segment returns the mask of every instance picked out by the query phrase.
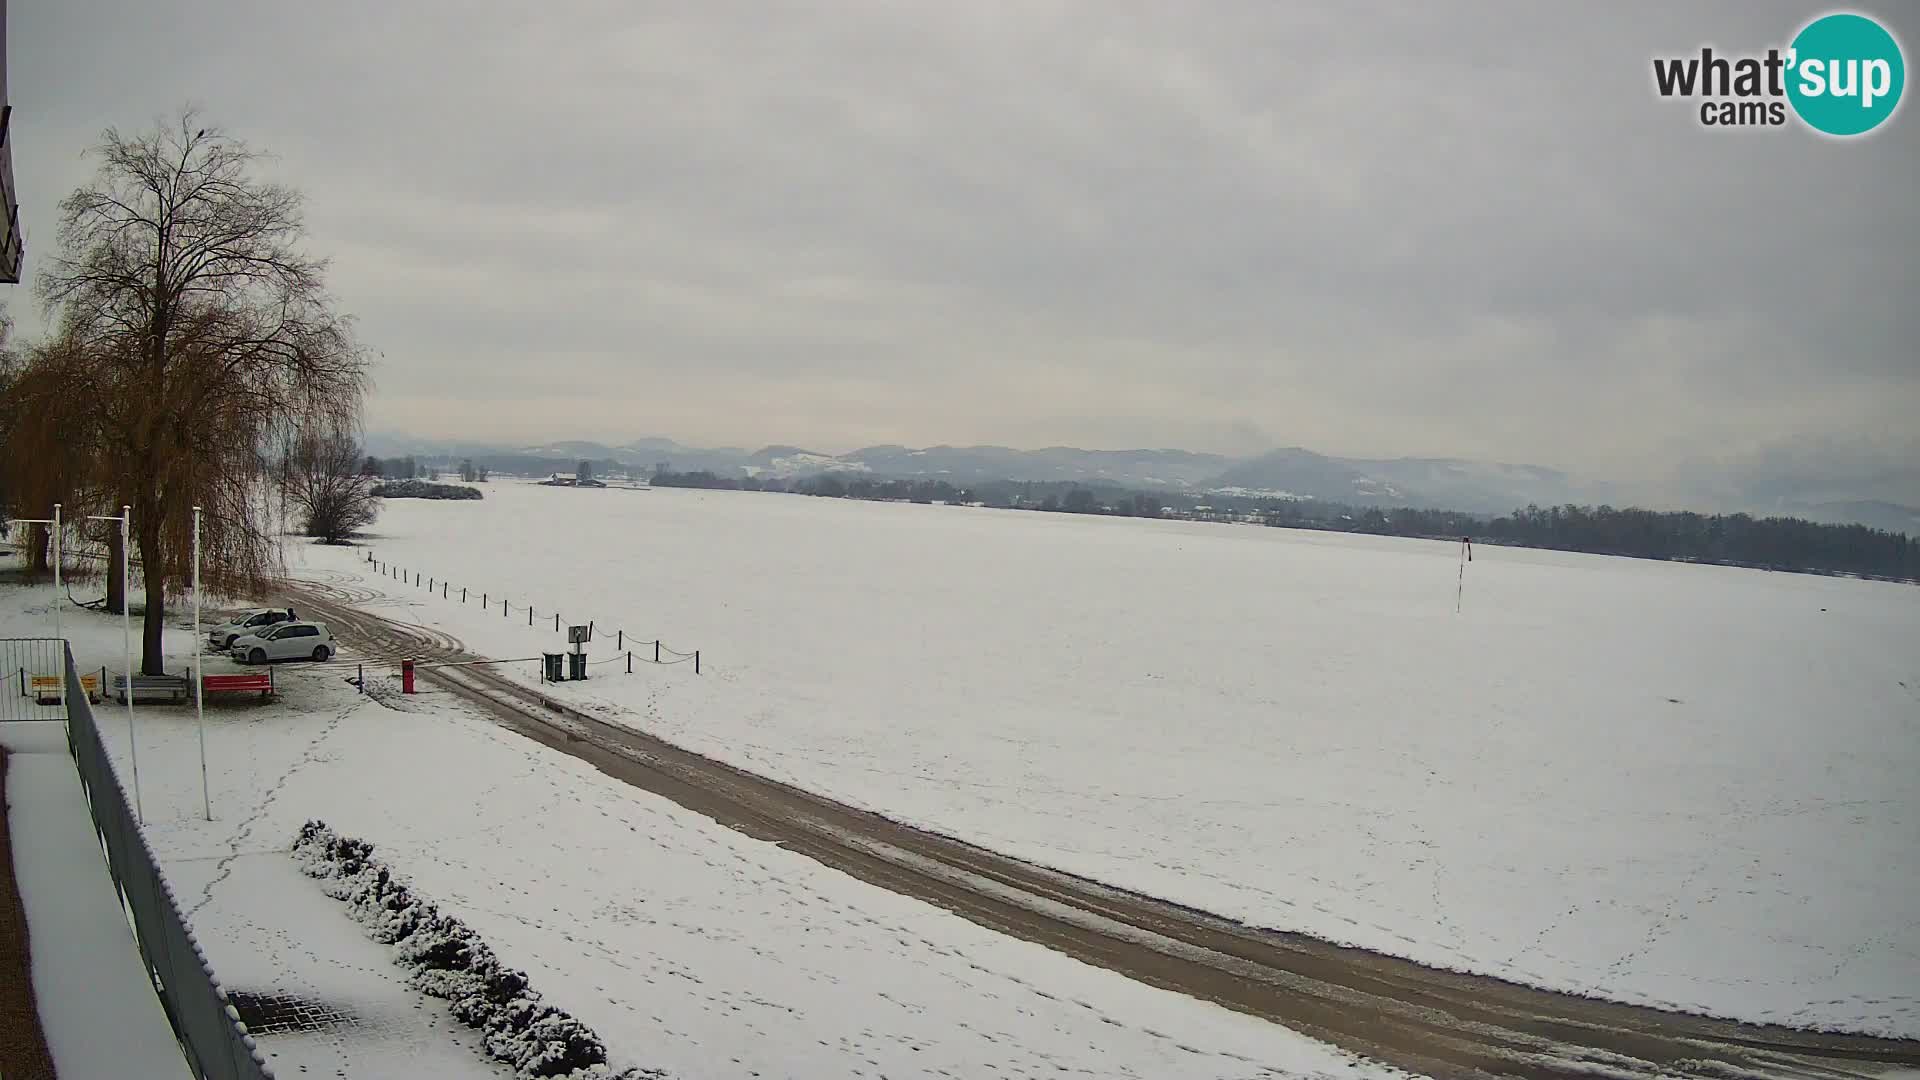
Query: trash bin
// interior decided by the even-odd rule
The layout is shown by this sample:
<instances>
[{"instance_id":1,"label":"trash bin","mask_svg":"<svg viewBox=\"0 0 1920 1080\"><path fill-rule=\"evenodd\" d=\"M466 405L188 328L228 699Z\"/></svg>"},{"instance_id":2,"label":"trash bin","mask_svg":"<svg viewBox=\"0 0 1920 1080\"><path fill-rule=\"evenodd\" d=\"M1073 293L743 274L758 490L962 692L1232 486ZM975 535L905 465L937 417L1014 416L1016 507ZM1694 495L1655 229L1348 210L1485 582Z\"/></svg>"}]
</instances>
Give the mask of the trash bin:
<instances>
[{"instance_id":1,"label":"trash bin","mask_svg":"<svg viewBox=\"0 0 1920 1080\"><path fill-rule=\"evenodd\" d=\"M585 652L573 652L568 654L569 680L584 680L587 676L586 670L587 660Z\"/></svg>"},{"instance_id":2,"label":"trash bin","mask_svg":"<svg viewBox=\"0 0 1920 1080\"><path fill-rule=\"evenodd\" d=\"M543 681L554 682L562 681L563 676L563 658L564 654L556 652L543 652Z\"/></svg>"}]
</instances>

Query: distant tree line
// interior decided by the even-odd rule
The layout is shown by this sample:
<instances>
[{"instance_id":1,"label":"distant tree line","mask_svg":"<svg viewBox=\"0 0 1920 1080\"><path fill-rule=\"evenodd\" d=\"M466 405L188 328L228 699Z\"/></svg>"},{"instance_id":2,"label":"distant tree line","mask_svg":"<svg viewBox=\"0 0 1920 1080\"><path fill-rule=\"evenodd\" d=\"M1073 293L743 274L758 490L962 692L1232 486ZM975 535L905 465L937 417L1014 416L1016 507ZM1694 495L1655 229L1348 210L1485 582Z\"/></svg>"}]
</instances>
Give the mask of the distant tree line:
<instances>
[{"instance_id":1,"label":"distant tree line","mask_svg":"<svg viewBox=\"0 0 1920 1080\"><path fill-rule=\"evenodd\" d=\"M384 458L369 455L365 457L360 470L362 476L383 480L405 480L423 477L426 472L412 456Z\"/></svg>"},{"instance_id":2,"label":"distant tree line","mask_svg":"<svg viewBox=\"0 0 1920 1080\"><path fill-rule=\"evenodd\" d=\"M1499 517L1443 509L1370 507L1322 501L1170 492L1143 492L1106 484L1001 481L961 487L942 480L883 478L840 472L795 479L722 477L710 471L678 472L659 468L652 479L656 486L768 491L828 497L969 504L1034 511L1240 522L1271 526L1421 538L1471 537L1482 542L1641 558L1702 562L1800 572L1855 575L1920 582L1920 539L1860 525L1829 525L1796 518L1575 506L1527 507Z\"/></svg>"},{"instance_id":3,"label":"distant tree line","mask_svg":"<svg viewBox=\"0 0 1920 1080\"><path fill-rule=\"evenodd\" d=\"M1483 531L1488 538L1519 545L1646 558L1708 562L1786 570L1853 574L1920 581L1920 539L1860 525L1831 525L1788 517L1755 518L1746 514L1723 515L1571 506L1543 508L1531 506L1488 522Z\"/></svg>"}]
</instances>

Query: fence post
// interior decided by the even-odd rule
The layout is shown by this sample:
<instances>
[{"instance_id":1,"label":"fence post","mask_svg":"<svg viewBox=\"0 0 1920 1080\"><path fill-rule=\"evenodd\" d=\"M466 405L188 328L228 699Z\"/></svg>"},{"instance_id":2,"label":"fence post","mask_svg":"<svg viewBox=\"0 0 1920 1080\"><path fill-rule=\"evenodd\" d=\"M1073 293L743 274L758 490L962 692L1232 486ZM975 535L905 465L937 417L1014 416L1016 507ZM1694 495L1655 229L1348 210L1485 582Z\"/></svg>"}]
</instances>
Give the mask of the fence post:
<instances>
[{"instance_id":1,"label":"fence post","mask_svg":"<svg viewBox=\"0 0 1920 1080\"><path fill-rule=\"evenodd\" d=\"M616 649L624 649L623 639L624 630L617 630L617 634Z\"/></svg>"},{"instance_id":2,"label":"fence post","mask_svg":"<svg viewBox=\"0 0 1920 1080\"><path fill-rule=\"evenodd\" d=\"M443 579L442 584L443 599L447 599L449 588L447 583Z\"/></svg>"},{"instance_id":3,"label":"fence post","mask_svg":"<svg viewBox=\"0 0 1920 1080\"><path fill-rule=\"evenodd\" d=\"M557 612L555 615L555 631L558 632L560 628L561 620L560 616Z\"/></svg>"},{"instance_id":4,"label":"fence post","mask_svg":"<svg viewBox=\"0 0 1920 1080\"><path fill-rule=\"evenodd\" d=\"M468 591L466 587L463 587L463 604L467 603L468 597Z\"/></svg>"},{"instance_id":5,"label":"fence post","mask_svg":"<svg viewBox=\"0 0 1920 1080\"><path fill-rule=\"evenodd\" d=\"M696 675L699 675L701 671L700 652L697 648L694 653L695 671Z\"/></svg>"},{"instance_id":6,"label":"fence post","mask_svg":"<svg viewBox=\"0 0 1920 1080\"><path fill-rule=\"evenodd\" d=\"M657 638L654 643L654 663L660 663L661 647L660 641Z\"/></svg>"},{"instance_id":7,"label":"fence post","mask_svg":"<svg viewBox=\"0 0 1920 1080\"><path fill-rule=\"evenodd\" d=\"M358 693L365 694L364 681L364 663L357 665L357 683Z\"/></svg>"},{"instance_id":8,"label":"fence post","mask_svg":"<svg viewBox=\"0 0 1920 1080\"><path fill-rule=\"evenodd\" d=\"M434 581L433 577L429 575L427 587L429 591L431 591Z\"/></svg>"},{"instance_id":9,"label":"fence post","mask_svg":"<svg viewBox=\"0 0 1920 1080\"><path fill-rule=\"evenodd\" d=\"M529 617L529 626L534 626L534 610L530 605L528 609Z\"/></svg>"},{"instance_id":10,"label":"fence post","mask_svg":"<svg viewBox=\"0 0 1920 1080\"><path fill-rule=\"evenodd\" d=\"M627 668L627 673L632 675L633 666L632 655L631 651L626 652Z\"/></svg>"}]
</instances>

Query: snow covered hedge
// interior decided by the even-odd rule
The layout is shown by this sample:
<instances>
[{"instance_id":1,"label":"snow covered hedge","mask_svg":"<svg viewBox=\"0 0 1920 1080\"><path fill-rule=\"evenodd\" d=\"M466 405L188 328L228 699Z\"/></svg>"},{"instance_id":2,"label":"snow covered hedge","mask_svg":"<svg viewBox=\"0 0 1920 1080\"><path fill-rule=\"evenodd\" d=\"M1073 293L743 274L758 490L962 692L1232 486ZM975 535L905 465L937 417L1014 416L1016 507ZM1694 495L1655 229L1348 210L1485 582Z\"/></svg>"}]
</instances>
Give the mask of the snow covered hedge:
<instances>
[{"instance_id":1,"label":"snow covered hedge","mask_svg":"<svg viewBox=\"0 0 1920 1080\"><path fill-rule=\"evenodd\" d=\"M564 1011L544 1003L523 972L505 967L470 928L423 899L374 856L371 843L339 835L322 821L310 820L300 830L291 850L305 874L320 880L326 894L345 903L374 940L391 945L396 962L409 970L408 984L422 992L449 1001L453 1016L481 1032L489 1055L512 1066L517 1077L568 1080L656 1080L667 1074L638 1067L615 1073L607 1064L606 1045L591 1029Z\"/></svg>"}]
</instances>

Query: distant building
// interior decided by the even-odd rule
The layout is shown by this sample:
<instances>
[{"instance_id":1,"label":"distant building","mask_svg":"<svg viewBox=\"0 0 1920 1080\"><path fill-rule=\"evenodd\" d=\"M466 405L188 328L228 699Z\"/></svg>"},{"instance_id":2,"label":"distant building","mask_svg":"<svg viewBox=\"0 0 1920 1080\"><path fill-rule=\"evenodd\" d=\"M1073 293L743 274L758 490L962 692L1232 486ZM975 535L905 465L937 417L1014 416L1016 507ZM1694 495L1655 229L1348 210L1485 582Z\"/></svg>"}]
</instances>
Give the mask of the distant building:
<instances>
[{"instance_id":1,"label":"distant building","mask_svg":"<svg viewBox=\"0 0 1920 1080\"><path fill-rule=\"evenodd\" d=\"M581 478L574 473L556 473L550 475L548 479L540 483L544 486L558 486L592 488L606 488L606 483L591 477Z\"/></svg>"}]
</instances>

